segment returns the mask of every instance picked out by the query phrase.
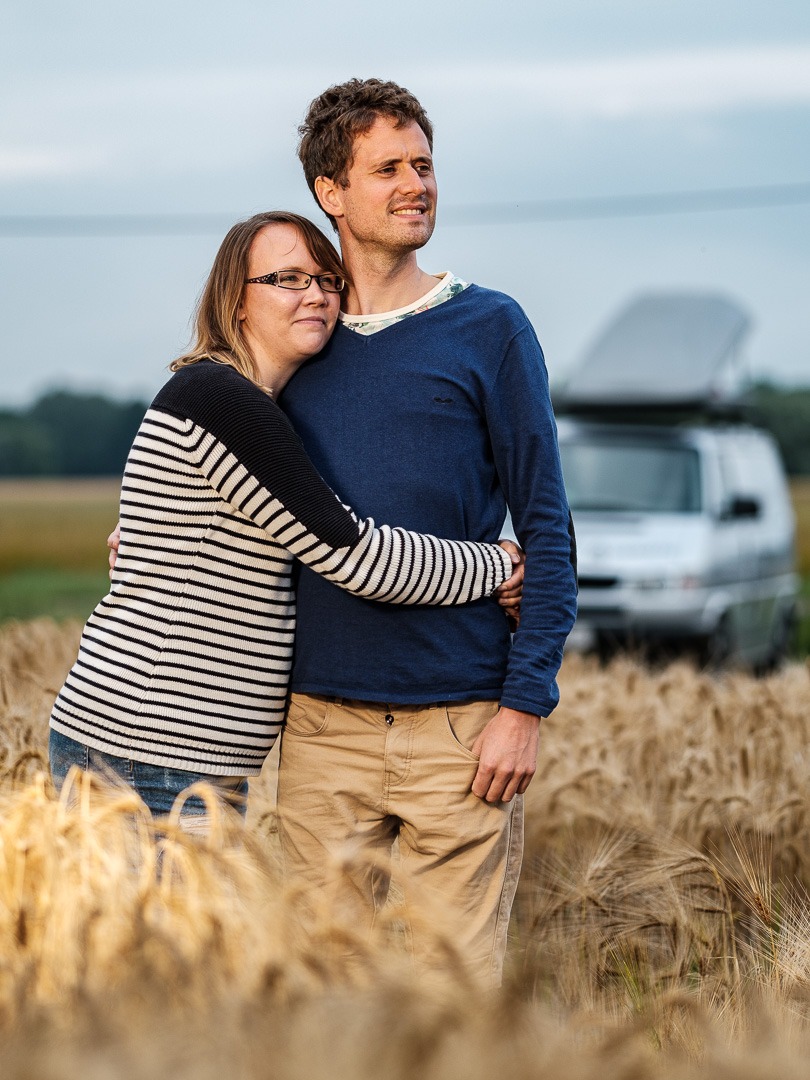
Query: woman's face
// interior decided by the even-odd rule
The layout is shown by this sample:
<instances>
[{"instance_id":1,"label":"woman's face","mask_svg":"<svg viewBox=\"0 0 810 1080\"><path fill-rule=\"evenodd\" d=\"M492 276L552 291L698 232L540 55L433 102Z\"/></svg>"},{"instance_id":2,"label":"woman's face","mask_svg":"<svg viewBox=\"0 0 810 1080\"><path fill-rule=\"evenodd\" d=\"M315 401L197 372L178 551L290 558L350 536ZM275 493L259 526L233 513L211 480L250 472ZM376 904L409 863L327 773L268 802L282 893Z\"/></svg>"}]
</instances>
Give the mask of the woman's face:
<instances>
[{"instance_id":1,"label":"woman's face","mask_svg":"<svg viewBox=\"0 0 810 1080\"><path fill-rule=\"evenodd\" d=\"M265 365L295 367L321 350L331 335L339 312L340 294L324 292L314 278L306 290L292 290L265 283L246 284L239 313L243 335L260 369ZM274 223L266 226L256 235L250 250L247 277L253 278L284 270L297 270L309 274L321 274L328 271L314 260L297 229L288 224Z\"/></svg>"}]
</instances>

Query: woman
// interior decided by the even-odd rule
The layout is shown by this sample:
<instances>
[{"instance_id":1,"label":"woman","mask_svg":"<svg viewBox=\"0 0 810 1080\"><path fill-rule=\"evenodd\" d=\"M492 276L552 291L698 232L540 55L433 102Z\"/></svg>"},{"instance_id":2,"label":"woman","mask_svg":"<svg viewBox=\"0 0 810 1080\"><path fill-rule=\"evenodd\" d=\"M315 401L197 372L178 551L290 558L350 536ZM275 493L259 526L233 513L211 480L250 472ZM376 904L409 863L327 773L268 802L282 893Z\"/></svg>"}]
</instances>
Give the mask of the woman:
<instances>
[{"instance_id":1,"label":"woman","mask_svg":"<svg viewBox=\"0 0 810 1080\"><path fill-rule=\"evenodd\" d=\"M233 226L219 250L197 309L195 347L171 365L175 374L155 398L135 438L122 482L120 546L109 593L98 605L85 627L77 660L56 700L51 719L51 771L59 785L73 764L113 774L132 784L155 815L169 812L177 793L204 778L244 807L246 777L257 774L283 723L294 633L293 558L297 558L343 588L370 599L413 604L457 604L488 596L513 573L509 554L496 545L448 541L362 521L342 505L315 470L274 397L303 362L322 349L335 325L345 273L335 249L312 223L296 215L274 211ZM205 813L201 799L186 800L186 814Z\"/></svg>"}]
</instances>

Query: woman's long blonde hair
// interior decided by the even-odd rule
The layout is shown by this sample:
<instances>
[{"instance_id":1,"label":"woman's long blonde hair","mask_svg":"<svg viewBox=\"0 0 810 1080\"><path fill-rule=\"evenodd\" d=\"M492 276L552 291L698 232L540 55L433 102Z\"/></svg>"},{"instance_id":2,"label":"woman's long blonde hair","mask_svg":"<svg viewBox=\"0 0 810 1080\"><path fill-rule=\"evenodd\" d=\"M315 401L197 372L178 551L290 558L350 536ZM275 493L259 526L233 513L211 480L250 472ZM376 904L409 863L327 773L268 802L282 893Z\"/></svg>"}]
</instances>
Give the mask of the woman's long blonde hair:
<instances>
[{"instance_id":1,"label":"woman's long blonde hair","mask_svg":"<svg viewBox=\"0 0 810 1080\"><path fill-rule=\"evenodd\" d=\"M268 224L288 224L297 230L313 258L325 272L338 274L346 279L346 273L337 250L323 233L307 218L288 211L270 211L257 214L233 226L223 239L197 304L194 320L194 340L190 350L171 362L170 370L174 371L204 359L231 365L253 382L260 383L257 367L243 336L239 316L248 270L250 249L257 234Z\"/></svg>"}]
</instances>

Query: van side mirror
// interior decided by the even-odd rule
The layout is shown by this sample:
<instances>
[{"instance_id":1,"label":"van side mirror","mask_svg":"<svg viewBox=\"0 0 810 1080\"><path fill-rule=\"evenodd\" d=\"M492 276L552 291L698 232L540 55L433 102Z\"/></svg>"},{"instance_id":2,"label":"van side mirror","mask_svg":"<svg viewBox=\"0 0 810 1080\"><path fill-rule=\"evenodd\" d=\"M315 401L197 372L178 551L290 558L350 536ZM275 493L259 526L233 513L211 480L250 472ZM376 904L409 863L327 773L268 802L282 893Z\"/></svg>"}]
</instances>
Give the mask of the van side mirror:
<instances>
[{"instance_id":1,"label":"van side mirror","mask_svg":"<svg viewBox=\"0 0 810 1080\"><path fill-rule=\"evenodd\" d=\"M731 520L754 519L760 516L761 512L761 504L759 499L749 496L742 496L736 495L731 498L721 515L721 520Z\"/></svg>"}]
</instances>

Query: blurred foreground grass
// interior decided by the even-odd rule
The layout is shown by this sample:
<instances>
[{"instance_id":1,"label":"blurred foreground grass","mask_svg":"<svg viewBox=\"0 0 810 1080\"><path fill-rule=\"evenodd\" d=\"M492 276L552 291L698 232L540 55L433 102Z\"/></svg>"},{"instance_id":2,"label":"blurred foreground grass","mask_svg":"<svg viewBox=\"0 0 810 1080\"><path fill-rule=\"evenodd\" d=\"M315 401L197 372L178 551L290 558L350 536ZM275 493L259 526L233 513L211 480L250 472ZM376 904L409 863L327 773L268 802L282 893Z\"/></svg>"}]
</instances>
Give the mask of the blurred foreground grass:
<instances>
[{"instance_id":1,"label":"blurred foreground grass","mask_svg":"<svg viewBox=\"0 0 810 1080\"><path fill-rule=\"evenodd\" d=\"M512 925L504 991L484 996L466 978L448 908L393 865L400 888L367 937L340 901L352 856L346 851L330 865L330 884L315 891L283 879L278 866L273 761L251 782L248 820L242 829L213 804L210 836L190 836L171 821L156 828L130 791L96 792L82 780L59 801L44 778L48 714L78 641L79 625L41 620L0 626L0 1078L9 1080L493 1080L803 1080L810 1060L810 797L806 781L810 751L810 665L794 663L761 680L742 672L713 677L682 662L653 671L624 656L602 667L595 657L568 656L561 672L562 704L543 725L538 772L526 795L526 849ZM403 948L408 921L429 936L436 970L416 972Z\"/></svg>"}]
</instances>

